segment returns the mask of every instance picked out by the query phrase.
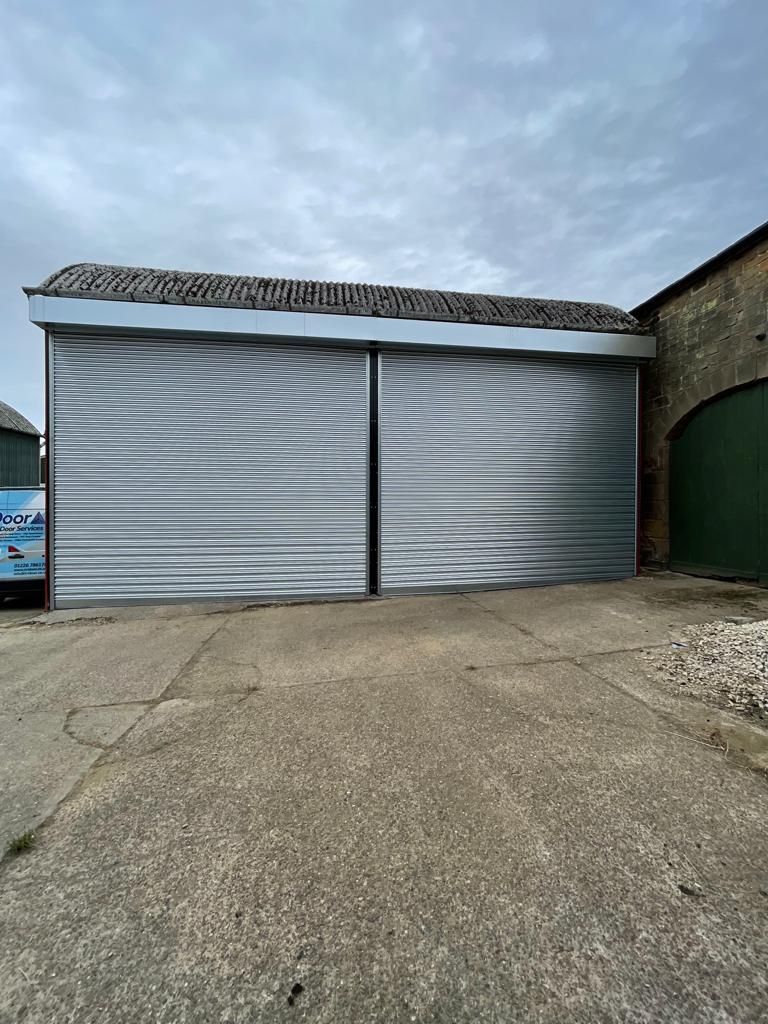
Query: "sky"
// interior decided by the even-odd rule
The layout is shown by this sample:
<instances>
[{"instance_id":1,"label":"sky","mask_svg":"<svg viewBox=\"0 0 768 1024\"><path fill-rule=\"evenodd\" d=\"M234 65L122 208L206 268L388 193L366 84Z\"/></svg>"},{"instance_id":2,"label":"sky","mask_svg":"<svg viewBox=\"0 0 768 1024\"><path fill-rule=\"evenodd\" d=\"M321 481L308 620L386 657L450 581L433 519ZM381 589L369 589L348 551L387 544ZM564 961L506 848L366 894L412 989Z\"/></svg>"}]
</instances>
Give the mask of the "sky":
<instances>
[{"instance_id":1,"label":"sky","mask_svg":"<svg viewBox=\"0 0 768 1024\"><path fill-rule=\"evenodd\" d=\"M43 333L28 322L27 301L21 291L67 263L90 262L439 288L608 302L630 308L768 218L768 4L763 0L225 0L190 0L0 0L0 396L43 428Z\"/></svg>"}]
</instances>

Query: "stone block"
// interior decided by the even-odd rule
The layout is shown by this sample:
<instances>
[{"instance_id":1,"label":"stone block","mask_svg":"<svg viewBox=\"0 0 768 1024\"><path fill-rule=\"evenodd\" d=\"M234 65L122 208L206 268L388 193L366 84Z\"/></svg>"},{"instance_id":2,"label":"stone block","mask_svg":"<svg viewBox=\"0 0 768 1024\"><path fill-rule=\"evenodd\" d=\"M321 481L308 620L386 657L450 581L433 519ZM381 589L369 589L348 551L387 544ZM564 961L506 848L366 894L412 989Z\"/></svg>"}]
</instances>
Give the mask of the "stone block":
<instances>
[{"instance_id":1,"label":"stone block","mask_svg":"<svg viewBox=\"0 0 768 1024\"><path fill-rule=\"evenodd\" d=\"M712 385L711 396L735 387L737 383L735 362L730 362L718 368L711 378Z\"/></svg>"},{"instance_id":2,"label":"stone block","mask_svg":"<svg viewBox=\"0 0 768 1024\"><path fill-rule=\"evenodd\" d=\"M668 524L665 518L647 518L643 520L643 531L644 535L653 540L666 540L668 537Z\"/></svg>"},{"instance_id":3,"label":"stone block","mask_svg":"<svg viewBox=\"0 0 768 1024\"><path fill-rule=\"evenodd\" d=\"M643 518L650 523L664 523L666 529L666 524L668 512L668 504L666 500L662 499L648 499L647 502L644 498L643 503Z\"/></svg>"},{"instance_id":4,"label":"stone block","mask_svg":"<svg viewBox=\"0 0 768 1024\"><path fill-rule=\"evenodd\" d=\"M754 353L737 360L734 364L734 372L737 386L754 381L756 376L756 357Z\"/></svg>"},{"instance_id":5,"label":"stone block","mask_svg":"<svg viewBox=\"0 0 768 1024\"><path fill-rule=\"evenodd\" d=\"M648 475L644 475L641 481L641 491L643 495L643 499L649 502L657 502L666 505L668 498L668 482L665 477L663 480L650 479ZM649 510L649 514L653 519L654 517Z\"/></svg>"}]
</instances>

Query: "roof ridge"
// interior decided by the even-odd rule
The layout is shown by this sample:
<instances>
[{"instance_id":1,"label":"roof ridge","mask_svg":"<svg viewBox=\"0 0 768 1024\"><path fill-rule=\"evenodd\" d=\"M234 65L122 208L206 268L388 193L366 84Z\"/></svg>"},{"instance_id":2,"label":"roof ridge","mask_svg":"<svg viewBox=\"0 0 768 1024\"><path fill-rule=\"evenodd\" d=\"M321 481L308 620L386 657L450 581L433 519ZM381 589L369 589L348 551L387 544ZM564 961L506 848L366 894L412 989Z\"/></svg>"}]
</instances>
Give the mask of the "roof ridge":
<instances>
[{"instance_id":1,"label":"roof ridge","mask_svg":"<svg viewBox=\"0 0 768 1024\"><path fill-rule=\"evenodd\" d=\"M420 288L406 286L185 271L78 262L49 275L38 287L25 287L25 294L181 304L293 310L323 313L340 313L410 319L471 322L510 326L620 333L639 333L640 327L635 317L618 307L602 303Z\"/></svg>"}]
</instances>

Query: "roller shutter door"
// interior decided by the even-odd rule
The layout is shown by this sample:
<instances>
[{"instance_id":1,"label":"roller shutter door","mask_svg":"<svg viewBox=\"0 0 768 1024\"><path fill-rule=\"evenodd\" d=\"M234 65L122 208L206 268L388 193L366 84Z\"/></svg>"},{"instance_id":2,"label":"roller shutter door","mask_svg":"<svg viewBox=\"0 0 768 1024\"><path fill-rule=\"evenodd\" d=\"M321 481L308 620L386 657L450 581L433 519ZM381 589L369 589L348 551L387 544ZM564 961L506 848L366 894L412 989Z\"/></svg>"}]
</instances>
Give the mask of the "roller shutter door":
<instances>
[{"instance_id":1,"label":"roller shutter door","mask_svg":"<svg viewBox=\"0 0 768 1024\"><path fill-rule=\"evenodd\" d=\"M636 366L623 363L526 357L403 353L383 353L380 372L381 406L381 586L383 592L467 588L630 577L635 569L636 405Z\"/></svg>"},{"instance_id":2,"label":"roller shutter door","mask_svg":"<svg viewBox=\"0 0 768 1024\"><path fill-rule=\"evenodd\" d=\"M94 337L57 333L53 345L53 582L55 606L165 599L360 594L366 593L367 413L367 356L363 352L197 339Z\"/></svg>"}]
</instances>

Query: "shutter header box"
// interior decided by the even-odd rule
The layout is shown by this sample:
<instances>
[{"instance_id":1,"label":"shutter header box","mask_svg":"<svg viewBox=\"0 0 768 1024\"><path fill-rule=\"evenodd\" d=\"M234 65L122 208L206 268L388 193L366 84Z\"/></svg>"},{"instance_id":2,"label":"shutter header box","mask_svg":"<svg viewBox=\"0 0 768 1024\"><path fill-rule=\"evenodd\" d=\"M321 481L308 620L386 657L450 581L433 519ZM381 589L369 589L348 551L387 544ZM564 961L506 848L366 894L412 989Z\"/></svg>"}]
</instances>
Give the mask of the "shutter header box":
<instances>
[{"instance_id":1,"label":"shutter header box","mask_svg":"<svg viewBox=\"0 0 768 1024\"><path fill-rule=\"evenodd\" d=\"M132 302L30 295L29 300L30 320L40 327L88 330L207 335L332 345L343 344L360 347L397 347L478 351L499 351L607 357L635 360L649 360L657 354L654 336L463 323L368 316Z\"/></svg>"}]
</instances>

